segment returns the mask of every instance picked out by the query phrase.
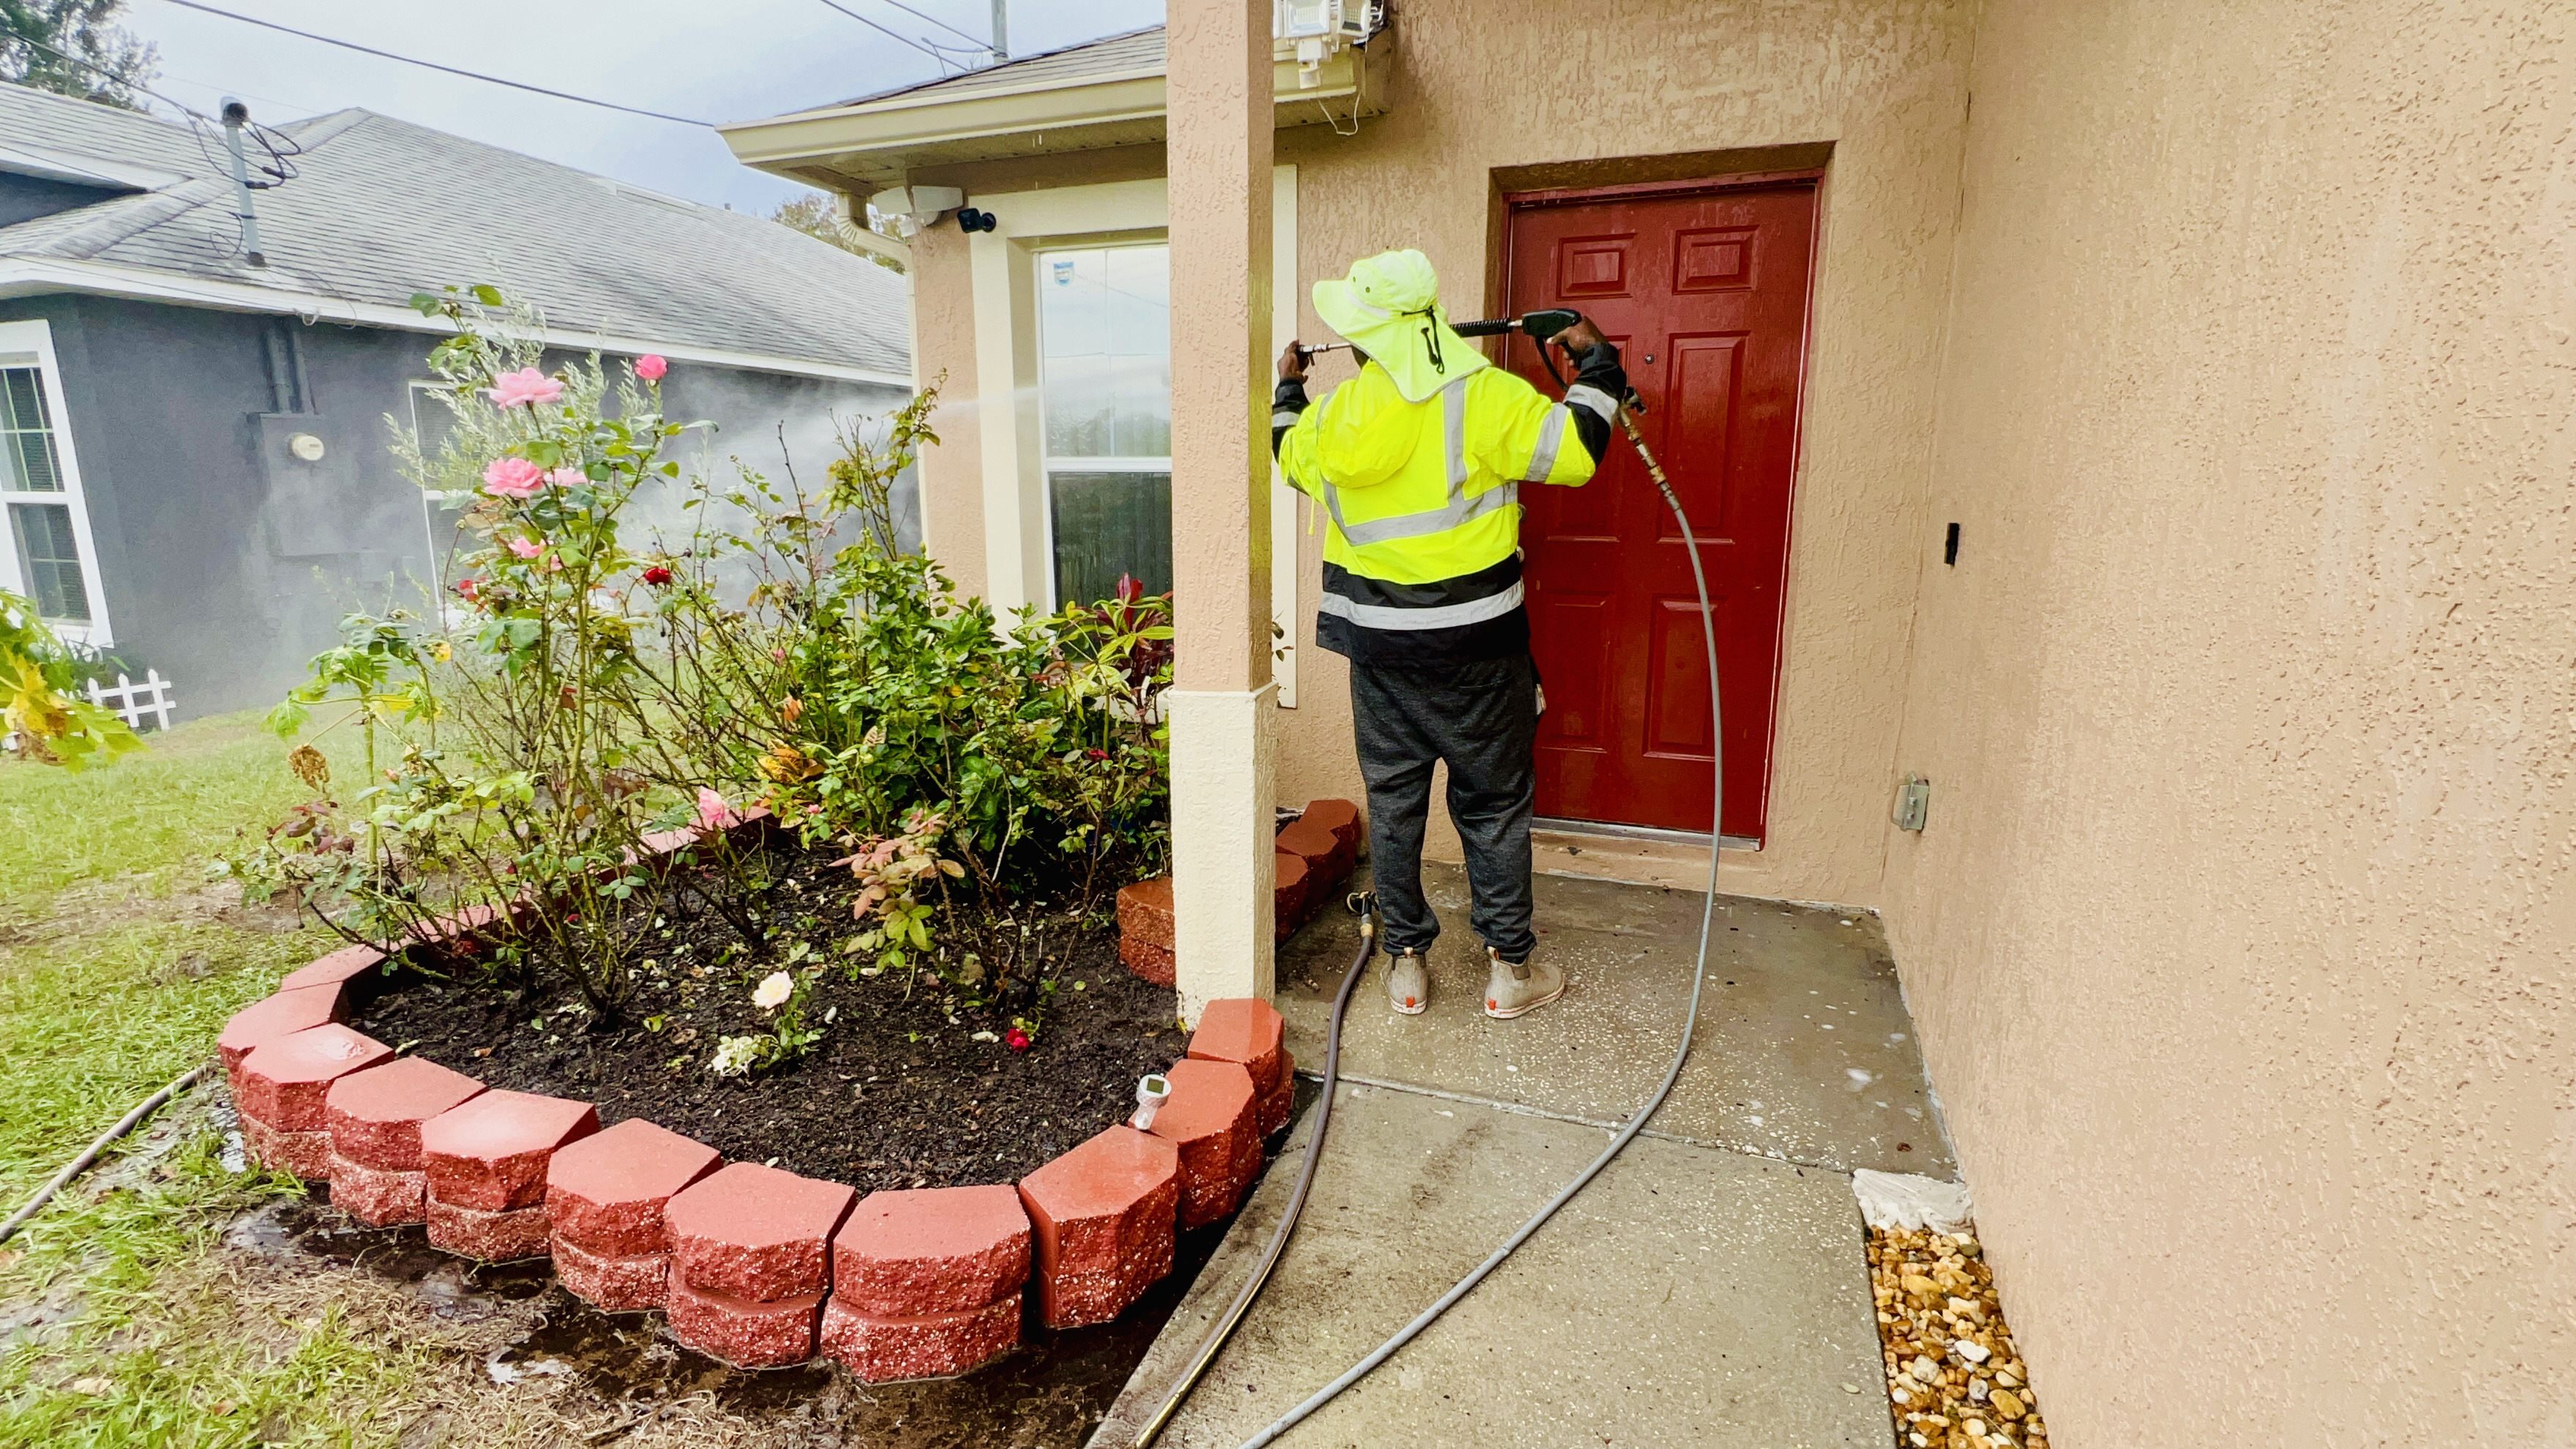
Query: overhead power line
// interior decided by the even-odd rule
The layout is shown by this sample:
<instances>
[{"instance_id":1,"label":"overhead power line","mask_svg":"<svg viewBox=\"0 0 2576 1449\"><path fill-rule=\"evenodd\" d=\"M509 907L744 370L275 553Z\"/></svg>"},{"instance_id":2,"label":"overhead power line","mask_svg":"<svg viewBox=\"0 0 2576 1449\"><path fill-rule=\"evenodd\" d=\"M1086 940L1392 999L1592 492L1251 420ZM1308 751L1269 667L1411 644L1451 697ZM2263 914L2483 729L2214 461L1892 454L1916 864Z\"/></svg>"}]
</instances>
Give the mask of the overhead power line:
<instances>
[{"instance_id":1,"label":"overhead power line","mask_svg":"<svg viewBox=\"0 0 2576 1449\"><path fill-rule=\"evenodd\" d=\"M907 37L872 19L833 0L819 0L822 4L846 17L857 21L897 41L921 52L944 66L948 60L940 52L917 40Z\"/></svg>"},{"instance_id":2,"label":"overhead power line","mask_svg":"<svg viewBox=\"0 0 2576 1449\"><path fill-rule=\"evenodd\" d=\"M885 0L886 3L935 25L979 48L988 50L992 48L989 43L899 0Z\"/></svg>"},{"instance_id":3,"label":"overhead power line","mask_svg":"<svg viewBox=\"0 0 2576 1449\"><path fill-rule=\"evenodd\" d=\"M46 53L56 59L91 72L103 78L172 107L184 116L213 124L214 119L181 102L150 88L120 77L113 72L92 62L70 54L22 33L6 22L5 16L0 16L0 34L12 41Z\"/></svg>"},{"instance_id":4,"label":"overhead power line","mask_svg":"<svg viewBox=\"0 0 2576 1449\"><path fill-rule=\"evenodd\" d=\"M712 122L606 101L454 67L319 34L204 4L196 0L163 0L169 4L352 51L478 81L571 102L695 127L712 127Z\"/></svg>"}]
</instances>

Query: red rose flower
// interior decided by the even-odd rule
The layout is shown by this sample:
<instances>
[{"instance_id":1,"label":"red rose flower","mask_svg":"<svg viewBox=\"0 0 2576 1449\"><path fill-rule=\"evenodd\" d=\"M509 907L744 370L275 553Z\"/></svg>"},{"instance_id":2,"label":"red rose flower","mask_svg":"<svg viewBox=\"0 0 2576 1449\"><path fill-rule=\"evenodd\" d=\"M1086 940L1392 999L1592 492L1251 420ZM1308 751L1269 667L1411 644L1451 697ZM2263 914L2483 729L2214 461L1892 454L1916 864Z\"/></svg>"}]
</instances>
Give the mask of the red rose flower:
<instances>
[{"instance_id":1,"label":"red rose flower","mask_svg":"<svg viewBox=\"0 0 2576 1449\"><path fill-rule=\"evenodd\" d=\"M1007 1047L1014 1052L1026 1052L1032 1043L1030 1036L1021 1028L1014 1026L1005 1034L1004 1041Z\"/></svg>"},{"instance_id":2,"label":"red rose flower","mask_svg":"<svg viewBox=\"0 0 2576 1449\"><path fill-rule=\"evenodd\" d=\"M670 584L674 578L671 570L664 566L656 565L645 569L640 577L642 582L650 586L660 587Z\"/></svg>"}]
</instances>

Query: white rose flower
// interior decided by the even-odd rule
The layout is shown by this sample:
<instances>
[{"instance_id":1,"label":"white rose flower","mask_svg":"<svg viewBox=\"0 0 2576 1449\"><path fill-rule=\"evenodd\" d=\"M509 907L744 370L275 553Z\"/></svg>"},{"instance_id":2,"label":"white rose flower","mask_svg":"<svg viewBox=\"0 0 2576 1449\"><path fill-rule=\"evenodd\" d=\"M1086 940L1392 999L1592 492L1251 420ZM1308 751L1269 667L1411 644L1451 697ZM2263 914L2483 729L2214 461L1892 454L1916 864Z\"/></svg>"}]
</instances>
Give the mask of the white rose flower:
<instances>
[{"instance_id":1,"label":"white rose flower","mask_svg":"<svg viewBox=\"0 0 2576 1449\"><path fill-rule=\"evenodd\" d=\"M764 1038L753 1036L740 1036L722 1039L709 1064L709 1072L721 1076L746 1075L755 1064Z\"/></svg>"},{"instance_id":2,"label":"white rose flower","mask_svg":"<svg viewBox=\"0 0 2576 1449\"><path fill-rule=\"evenodd\" d=\"M761 981L753 995L754 1004L765 1010L773 1010L786 1002L792 994L794 983L789 973L783 970L773 973Z\"/></svg>"}]
</instances>

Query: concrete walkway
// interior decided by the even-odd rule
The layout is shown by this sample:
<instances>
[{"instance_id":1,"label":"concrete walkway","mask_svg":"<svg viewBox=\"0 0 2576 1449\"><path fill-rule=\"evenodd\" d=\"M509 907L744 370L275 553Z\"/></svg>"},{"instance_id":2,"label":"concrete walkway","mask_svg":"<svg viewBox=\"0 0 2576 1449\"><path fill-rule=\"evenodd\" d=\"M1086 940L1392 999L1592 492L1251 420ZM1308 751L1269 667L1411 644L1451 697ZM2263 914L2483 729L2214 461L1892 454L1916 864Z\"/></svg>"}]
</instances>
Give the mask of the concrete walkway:
<instances>
[{"instance_id":1,"label":"concrete walkway","mask_svg":"<svg viewBox=\"0 0 2576 1449\"><path fill-rule=\"evenodd\" d=\"M1707 1445L1767 1449L1886 1445L1891 1439L1851 1167L1951 1175L1951 1164L1875 919L1735 898L1722 900L1698 1042L1671 1099L1643 1137L1482 1287L1398 1356L1282 1441L1289 1446ZM1544 949L1569 972L1566 999L1516 1023L1481 1018L1482 955L1466 928L1463 878L1436 866L1428 883L1450 933L1433 957L1433 1007L1418 1019L1388 1012L1375 966L1350 1010L1331 1136L1301 1228L1263 1297L1161 1444L1233 1447L1325 1383L1446 1290L1588 1161L1662 1076L1687 999L1701 900L1689 892L1553 877L1539 880ZM1097 1434L1093 1446L1128 1445L1259 1254L1283 1209L1312 1120L1311 1110ZM1280 1003L1301 1072L1320 1067L1332 993L1357 941L1354 923L1335 911L1282 949Z\"/></svg>"}]
</instances>

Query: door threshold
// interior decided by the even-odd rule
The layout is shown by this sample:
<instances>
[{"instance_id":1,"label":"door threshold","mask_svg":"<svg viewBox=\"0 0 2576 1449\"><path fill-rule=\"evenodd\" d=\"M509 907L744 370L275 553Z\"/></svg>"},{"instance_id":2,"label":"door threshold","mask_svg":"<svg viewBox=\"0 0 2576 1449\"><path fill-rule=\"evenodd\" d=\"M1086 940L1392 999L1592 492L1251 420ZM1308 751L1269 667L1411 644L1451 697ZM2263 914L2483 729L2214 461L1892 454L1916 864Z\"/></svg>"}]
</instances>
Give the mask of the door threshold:
<instances>
[{"instance_id":1,"label":"door threshold","mask_svg":"<svg viewBox=\"0 0 2576 1449\"><path fill-rule=\"evenodd\" d=\"M1564 836L1591 837L1690 846L1705 850L1712 840L1709 833L1625 824L1552 817L1534 817L1534 829ZM1733 851L1759 851L1763 843L1757 838L1727 835L1717 841L1721 849Z\"/></svg>"}]
</instances>

